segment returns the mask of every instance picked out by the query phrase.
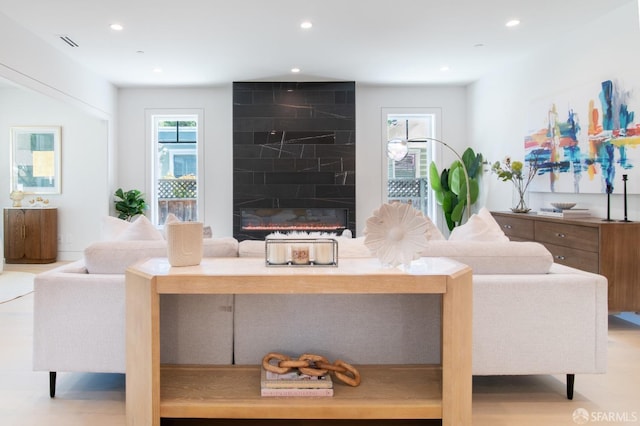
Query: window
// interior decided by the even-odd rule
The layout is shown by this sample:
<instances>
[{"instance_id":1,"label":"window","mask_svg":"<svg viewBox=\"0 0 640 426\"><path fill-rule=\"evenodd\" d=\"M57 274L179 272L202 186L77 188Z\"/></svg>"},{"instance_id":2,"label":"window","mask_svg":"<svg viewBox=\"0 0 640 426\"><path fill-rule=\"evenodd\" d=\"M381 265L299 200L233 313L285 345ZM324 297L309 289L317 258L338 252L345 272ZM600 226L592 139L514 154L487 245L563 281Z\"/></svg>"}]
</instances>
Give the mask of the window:
<instances>
[{"instance_id":1,"label":"window","mask_svg":"<svg viewBox=\"0 0 640 426\"><path fill-rule=\"evenodd\" d=\"M390 113L382 114L386 119L385 142L396 139L406 142L407 152L406 156L398 161L385 156L386 168L385 191L388 202L401 202L411 204L429 217L435 217L434 212L435 207L430 196L431 192L428 181L429 166L434 154L433 142L427 140L427 138L435 138L435 132L436 114L430 113Z\"/></svg>"},{"instance_id":2,"label":"window","mask_svg":"<svg viewBox=\"0 0 640 426\"><path fill-rule=\"evenodd\" d=\"M151 215L155 225L162 226L171 212L183 221L198 221L198 138L199 132L198 123L199 115L152 115L152 135L154 163L153 174L153 198Z\"/></svg>"}]
</instances>

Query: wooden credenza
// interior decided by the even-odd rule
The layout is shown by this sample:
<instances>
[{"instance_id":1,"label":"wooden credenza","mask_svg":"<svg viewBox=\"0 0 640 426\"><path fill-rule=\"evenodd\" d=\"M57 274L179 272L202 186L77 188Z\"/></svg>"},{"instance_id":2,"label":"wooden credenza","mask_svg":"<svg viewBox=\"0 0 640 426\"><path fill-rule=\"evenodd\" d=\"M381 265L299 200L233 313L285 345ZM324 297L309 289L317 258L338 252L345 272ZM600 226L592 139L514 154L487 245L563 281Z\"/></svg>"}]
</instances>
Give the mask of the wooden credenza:
<instances>
[{"instance_id":1,"label":"wooden credenza","mask_svg":"<svg viewBox=\"0 0 640 426\"><path fill-rule=\"evenodd\" d=\"M608 278L608 307L610 312L640 311L640 222L604 221L598 218L565 219L532 214L519 214L507 212L491 212L509 239L517 241L535 241L544 244L552 254L555 262L586 271L600 274Z\"/></svg>"},{"instance_id":2,"label":"wooden credenza","mask_svg":"<svg viewBox=\"0 0 640 426\"><path fill-rule=\"evenodd\" d=\"M153 258L128 268L126 274L127 361L126 390L126 414L128 426L159 426L161 417L195 418L314 419L420 419L441 418L443 426L471 425L472 404L472 372L471 355L472 345L472 277L470 268L448 259L424 258L407 273L397 268L384 268L376 258L342 259L337 267L266 267L263 258L204 258L199 266L171 267L166 258ZM442 346L441 365L395 365L358 366L362 376L362 384L354 389L347 386L337 387L332 398L265 398L260 396L260 366L188 366L160 365L160 294L417 294L440 294L442 298Z\"/></svg>"},{"instance_id":3,"label":"wooden credenza","mask_svg":"<svg viewBox=\"0 0 640 426\"><path fill-rule=\"evenodd\" d=\"M57 225L57 209L53 208L6 208L4 212L4 255L6 263L52 263L56 261L58 248Z\"/></svg>"}]
</instances>

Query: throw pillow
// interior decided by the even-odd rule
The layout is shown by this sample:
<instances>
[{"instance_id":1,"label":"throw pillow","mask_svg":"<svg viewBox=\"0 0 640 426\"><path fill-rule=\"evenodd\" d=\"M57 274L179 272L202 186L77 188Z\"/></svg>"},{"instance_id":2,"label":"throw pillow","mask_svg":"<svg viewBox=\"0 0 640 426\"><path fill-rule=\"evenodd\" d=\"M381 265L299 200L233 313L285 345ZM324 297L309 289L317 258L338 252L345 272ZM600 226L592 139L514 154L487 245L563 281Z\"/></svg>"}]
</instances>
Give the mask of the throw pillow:
<instances>
[{"instance_id":1,"label":"throw pillow","mask_svg":"<svg viewBox=\"0 0 640 426\"><path fill-rule=\"evenodd\" d=\"M492 217L487 218L487 213L477 214L472 215L466 223L453 229L449 237L449 241L509 241L509 240Z\"/></svg>"},{"instance_id":2,"label":"throw pillow","mask_svg":"<svg viewBox=\"0 0 640 426\"><path fill-rule=\"evenodd\" d=\"M166 225L167 225L171 223L175 223L182 222L175 214L171 213L169 213L166 218L165 221L164 225L160 232L161 232L162 236L166 239ZM213 238L212 230L211 226L203 226L203 238Z\"/></svg>"},{"instance_id":3,"label":"throw pillow","mask_svg":"<svg viewBox=\"0 0 640 426\"><path fill-rule=\"evenodd\" d=\"M181 221L175 214L171 213L169 213L166 218L163 226L160 231L164 239L168 238L167 237L166 231L167 227L168 224L181 222Z\"/></svg>"},{"instance_id":4,"label":"throw pillow","mask_svg":"<svg viewBox=\"0 0 640 426\"><path fill-rule=\"evenodd\" d=\"M490 232L496 235L496 237L502 240L508 240L502 229L490 212L486 207L482 207L477 214L481 218L482 218L487 225ZM506 238L501 238L503 236Z\"/></svg>"},{"instance_id":5,"label":"throw pillow","mask_svg":"<svg viewBox=\"0 0 640 426\"><path fill-rule=\"evenodd\" d=\"M117 241L146 240L162 240L165 238L144 215L140 215L129 227L116 238Z\"/></svg>"},{"instance_id":6,"label":"throw pillow","mask_svg":"<svg viewBox=\"0 0 640 426\"><path fill-rule=\"evenodd\" d=\"M431 220L428 216L424 216L427 222L427 228L425 232L427 239L427 240L431 241L438 240L446 240L446 239L440 230Z\"/></svg>"},{"instance_id":7,"label":"throw pillow","mask_svg":"<svg viewBox=\"0 0 640 426\"><path fill-rule=\"evenodd\" d=\"M102 219L101 224L101 232L103 241L112 241L117 239L132 223L115 217L107 216Z\"/></svg>"}]
</instances>

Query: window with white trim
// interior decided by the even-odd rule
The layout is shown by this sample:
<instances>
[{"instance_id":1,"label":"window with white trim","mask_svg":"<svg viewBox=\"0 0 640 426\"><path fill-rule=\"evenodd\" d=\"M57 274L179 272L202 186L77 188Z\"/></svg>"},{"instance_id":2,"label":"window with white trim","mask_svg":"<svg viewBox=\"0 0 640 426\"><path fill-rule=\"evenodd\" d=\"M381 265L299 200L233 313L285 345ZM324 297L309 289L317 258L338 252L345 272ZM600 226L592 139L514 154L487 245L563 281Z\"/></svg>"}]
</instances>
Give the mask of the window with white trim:
<instances>
[{"instance_id":1,"label":"window with white trim","mask_svg":"<svg viewBox=\"0 0 640 426\"><path fill-rule=\"evenodd\" d=\"M198 127L199 115L187 114L172 114L168 115L152 115L153 168L152 173L153 191L151 209L151 216L154 224L160 226L164 224L168 215L172 213L182 221L197 221L199 216L198 209L199 176L198 163L198 138L200 133Z\"/></svg>"},{"instance_id":2,"label":"window with white trim","mask_svg":"<svg viewBox=\"0 0 640 426\"><path fill-rule=\"evenodd\" d=\"M406 144L406 156L400 159L386 158L386 168L385 191L388 202L401 202L411 204L427 216L434 217L434 204L432 200L430 187L428 183L429 165L432 160L434 152L433 142L426 139L435 137L435 128L436 118L435 114L425 113L398 113L386 113L386 141L397 140Z\"/></svg>"}]
</instances>

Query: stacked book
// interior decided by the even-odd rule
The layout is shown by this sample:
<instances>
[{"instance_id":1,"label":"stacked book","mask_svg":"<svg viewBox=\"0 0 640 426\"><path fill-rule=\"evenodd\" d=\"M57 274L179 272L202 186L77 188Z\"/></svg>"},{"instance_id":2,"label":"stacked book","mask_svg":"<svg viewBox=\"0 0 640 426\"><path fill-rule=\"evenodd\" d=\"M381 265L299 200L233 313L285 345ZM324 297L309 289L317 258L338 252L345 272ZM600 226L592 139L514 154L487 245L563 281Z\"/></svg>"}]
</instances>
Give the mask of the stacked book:
<instances>
[{"instance_id":1,"label":"stacked book","mask_svg":"<svg viewBox=\"0 0 640 426\"><path fill-rule=\"evenodd\" d=\"M577 209L573 208L571 209L567 209L547 208L543 207L538 211L538 215L549 216L553 217L566 218L582 218L591 216L589 209Z\"/></svg>"},{"instance_id":2,"label":"stacked book","mask_svg":"<svg viewBox=\"0 0 640 426\"><path fill-rule=\"evenodd\" d=\"M261 375L261 396L266 397L272 396L279 397L291 396L298 397L304 396L307 397L333 396L333 383L330 375L328 374L321 376L311 376L300 373L296 370L285 374L279 374L268 371L262 368Z\"/></svg>"}]
</instances>

